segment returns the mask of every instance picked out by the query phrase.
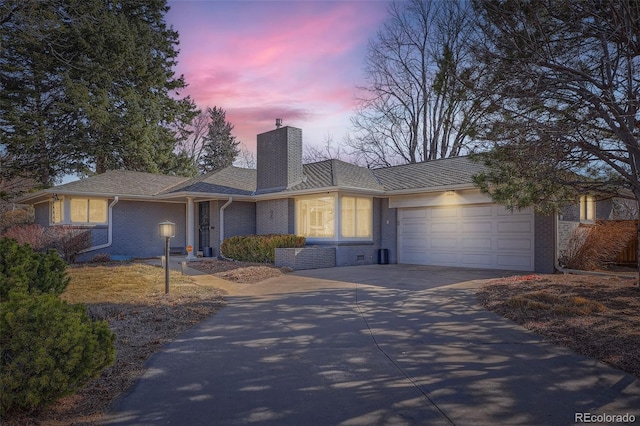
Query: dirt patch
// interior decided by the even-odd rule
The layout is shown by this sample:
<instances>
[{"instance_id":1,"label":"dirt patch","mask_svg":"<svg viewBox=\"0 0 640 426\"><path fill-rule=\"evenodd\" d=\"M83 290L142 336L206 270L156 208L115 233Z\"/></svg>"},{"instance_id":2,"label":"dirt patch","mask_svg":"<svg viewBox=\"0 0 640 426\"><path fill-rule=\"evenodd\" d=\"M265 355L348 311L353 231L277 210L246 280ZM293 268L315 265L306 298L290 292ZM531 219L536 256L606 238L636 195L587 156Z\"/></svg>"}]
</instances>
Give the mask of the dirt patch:
<instances>
[{"instance_id":1,"label":"dirt patch","mask_svg":"<svg viewBox=\"0 0 640 426\"><path fill-rule=\"evenodd\" d=\"M542 336L548 341L568 347L581 354L598 359L614 367L640 377L640 302L640 291L635 280L616 277L584 275L559 274L518 276L491 281L477 292L478 299L483 306L504 316Z\"/></svg>"},{"instance_id":2,"label":"dirt patch","mask_svg":"<svg viewBox=\"0 0 640 426\"><path fill-rule=\"evenodd\" d=\"M287 273L292 272L292 269L284 267L279 269L270 264L260 263L227 261L214 259L195 262L191 262L187 265L192 268L218 277L230 281L240 283L250 284L259 282L269 278L280 276Z\"/></svg>"}]
</instances>

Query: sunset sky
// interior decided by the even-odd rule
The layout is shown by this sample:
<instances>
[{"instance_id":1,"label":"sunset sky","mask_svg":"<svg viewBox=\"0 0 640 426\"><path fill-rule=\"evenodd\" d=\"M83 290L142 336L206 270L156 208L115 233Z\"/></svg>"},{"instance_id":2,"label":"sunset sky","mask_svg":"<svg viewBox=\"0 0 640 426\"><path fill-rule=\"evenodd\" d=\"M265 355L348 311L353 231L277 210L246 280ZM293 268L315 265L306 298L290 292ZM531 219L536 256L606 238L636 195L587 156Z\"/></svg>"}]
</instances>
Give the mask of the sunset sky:
<instances>
[{"instance_id":1,"label":"sunset sky","mask_svg":"<svg viewBox=\"0 0 640 426\"><path fill-rule=\"evenodd\" d=\"M215 105L227 111L227 120L235 125L234 135L250 150L255 152L256 135L275 128L275 118L283 118L283 124L302 128L304 144L320 145L329 134L338 143L348 131L354 104L355 85L362 83L363 60L369 38L373 37L386 17L388 2L359 0L289 1L213 1L169 0L170 10L166 17L167 23L180 33L180 41L177 74L183 74L189 86L184 94L190 95L201 109Z\"/></svg>"}]
</instances>

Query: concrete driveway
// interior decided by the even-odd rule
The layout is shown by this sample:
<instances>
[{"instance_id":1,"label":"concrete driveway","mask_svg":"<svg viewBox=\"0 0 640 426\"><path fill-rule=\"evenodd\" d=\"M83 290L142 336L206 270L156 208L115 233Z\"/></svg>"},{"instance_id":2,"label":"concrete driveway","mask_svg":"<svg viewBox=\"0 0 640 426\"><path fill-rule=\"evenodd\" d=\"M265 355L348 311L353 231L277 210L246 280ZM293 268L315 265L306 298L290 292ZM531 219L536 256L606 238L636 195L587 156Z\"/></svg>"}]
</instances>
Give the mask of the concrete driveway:
<instances>
[{"instance_id":1,"label":"concrete driveway","mask_svg":"<svg viewBox=\"0 0 640 426\"><path fill-rule=\"evenodd\" d=\"M512 274L508 272L399 265L374 265L300 272L254 285L236 285L229 287L228 307L190 330L150 359L147 372L128 394L118 400L103 423L121 425L187 425L479 425L512 424L533 425L563 425L575 423L576 413L633 415L640 424L640 380L568 350L542 342L540 338L475 304L474 290L483 280Z\"/></svg>"}]
</instances>

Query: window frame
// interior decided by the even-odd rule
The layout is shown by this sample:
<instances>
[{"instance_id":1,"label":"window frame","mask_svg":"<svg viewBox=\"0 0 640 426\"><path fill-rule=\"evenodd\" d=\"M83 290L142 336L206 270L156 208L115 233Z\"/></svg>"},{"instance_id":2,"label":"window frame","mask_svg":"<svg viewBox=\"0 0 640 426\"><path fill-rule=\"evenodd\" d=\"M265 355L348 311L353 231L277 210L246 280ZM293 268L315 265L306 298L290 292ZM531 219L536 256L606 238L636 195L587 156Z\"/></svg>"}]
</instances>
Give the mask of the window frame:
<instances>
[{"instance_id":1,"label":"window frame","mask_svg":"<svg viewBox=\"0 0 640 426\"><path fill-rule=\"evenodd\" d=\"M92 226L108 225L109 221L109 201L107 198L93 197L72 197L66 196L50 201L49 214L49 223L53 226L57 225ZM77 213L72 206L78 202L84 202L85 208L82 220L76 220L79 218L73 216ZM56 207L60 208L59 220L56 220ZM92 220L95 215L100 216L100 219L104 218L104 220ZM99 206L99 212L95 213L96 206ZM92 207L94 212L92 215Z\"/></svg>"},{"instance_id":2,"label":"window frame","mask_svg":"<svg viewBox=\"0 0 640 426\"><path fill-rule=\"evenodd\" d=\"M373 241L373 198L355 195L344 194L340 198L340 240L366 241ZM353 235L345 235L344 229L346 214L345 215L344 204L345 199L354 199L353 209L351 213L353 221ZM366 220L368 226L367 235L359 235L361 227L360 228L359 200L366 200L368 207L368 214Z\"/></svg>"},{"instance_id":3,"label":"window frame","mask_svg":"<svg viewBox=\"0 0 640 426\"><path fill-rule=\"evenodd\" d=\"M324 193L295 197L295 229L296 235L304 236L308 242L336 242L343 241L366 242L372 242L374 234L373 229L374 203L373 197L364 196L353 194L341 194L335 192L331 193ZM311 236L306 234L302 228L305 223L309 223L311 219L302 220L302 207L303 203L310 200L326 198L330 196L333 200L333 235L329 236ZM368 205L367 220L368 232L366 236L358 235L359 231L358 208L358 199L366 200ZM343 210L345 197L354 199L354 205L352 211L348 214L352 215L353 223L353 235L344 235L346 210Z\"/></svg>"}]
</instances>

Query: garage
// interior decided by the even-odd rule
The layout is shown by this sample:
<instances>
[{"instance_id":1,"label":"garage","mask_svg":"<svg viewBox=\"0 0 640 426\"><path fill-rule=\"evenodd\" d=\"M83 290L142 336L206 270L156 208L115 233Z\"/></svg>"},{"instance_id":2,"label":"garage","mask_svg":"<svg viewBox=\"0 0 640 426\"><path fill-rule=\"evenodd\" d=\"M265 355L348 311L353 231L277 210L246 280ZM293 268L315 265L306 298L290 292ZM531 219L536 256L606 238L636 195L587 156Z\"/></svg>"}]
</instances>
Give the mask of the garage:
<instances>
[{"instance_id":1,"label":"garage","mask_svg":"<svg viewBox=\"0 0 640 426\"><path fill-rule=\"evenodd\" d=\"M502 206L490 203L453 205L406 208L398 208L398 263L531 271L534 271L534 213L530 210L511 213Z\"/></svg>"}]
</instances>

